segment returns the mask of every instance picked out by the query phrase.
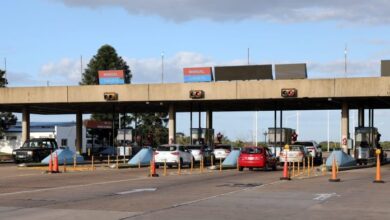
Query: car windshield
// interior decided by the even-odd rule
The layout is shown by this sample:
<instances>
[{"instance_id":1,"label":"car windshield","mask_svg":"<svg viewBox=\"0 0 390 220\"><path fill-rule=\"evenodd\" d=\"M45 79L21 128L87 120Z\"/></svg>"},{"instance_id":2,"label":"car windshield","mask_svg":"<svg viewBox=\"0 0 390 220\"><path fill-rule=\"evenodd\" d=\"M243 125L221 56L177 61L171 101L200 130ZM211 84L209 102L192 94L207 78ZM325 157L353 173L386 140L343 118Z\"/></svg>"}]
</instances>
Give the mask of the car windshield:
<instances>
[{"instance_id":1,"label":"car windshield","mask_svg":"<svg viewBox=\"0 0 390 220\"><path fill-rule=\"evenodd\" d=\"M231 146L229 145L216 145L214 149L226 149L230 150L231 148Z\"/></svg>"},{"instance_id":2,"label":"car windshield","mask_svg":"<svg viewBox=\"0 0 390 220\"><path fill-rule=\"evenodd\" d=\"M158 146L157 149L157 151L176 151L177 150L177 146Z\"/></svg>"},{"instance_id":3,"label":"car windshield","mask_svg":"<svg viewBox=\"0 0 390 220\"><path fill-rule=\"evenodd\" d=\"M31 141L27 141L23 144L22 148L57 148L57 146L53 146L52 142L48 140L29 140Z\"/></svg>"},{"instance_id":4,"label":"car windshield","mask_svg":"<svg viewBox=\"0 0 390 220\"><path fill-rule=\"evenodd\" d=\"M301 146L291 146L291 151L301 151L301 149L302 151Z\"/></svg>"},{"instance_id":5,"label":"car windshield","mask_svg":"<svg viewBox=\"0 0 390 220\"><path fill-rule=\"evenodd\" d=\"M203 146L199 146L194 145L190 146L187 146L187 149L195 150L199 150L203 149Z\"/></svg>"},{"instance_id":6,"label":"car windshield","mask_svg":"<svg viewBox=\"0 0 390 220\"><path fill-rule=\"evenodd\" d=\"M311 142L295 142L295 144L306 146L313 146L313 143Z\"/></svg>"},{"instance_id":7,"label":"car windshield","mask_svg":"<svg viewBox=\"0 0 390 220\"><path fill-rule=\"evenodd\" d=\"M242 151L242 153L251 154L260 154L264 151L263 150L262 148L244 148Z\"/></svg>"}]
</instances>

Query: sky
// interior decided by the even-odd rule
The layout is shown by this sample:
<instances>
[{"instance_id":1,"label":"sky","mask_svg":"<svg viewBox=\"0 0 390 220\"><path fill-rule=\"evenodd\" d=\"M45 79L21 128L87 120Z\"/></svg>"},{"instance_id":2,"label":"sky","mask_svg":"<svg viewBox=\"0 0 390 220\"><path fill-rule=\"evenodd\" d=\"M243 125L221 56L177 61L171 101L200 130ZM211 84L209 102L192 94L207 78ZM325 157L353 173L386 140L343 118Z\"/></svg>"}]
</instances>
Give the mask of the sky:
<instances>
[{"instance_id":1,"label":"sky","mask_svg":"<svg viewBox=\"0 0 390 220\"><path fill-rule=\"evenodd\" d=\"M132 84L161 83L161 63L164 62L164 83L172 83L183 82L182 69L186 67L228 65L244 65L248 63L248 47L250 64L307 63L308 78L371 77L380 77L380 60L390 59L390 1L382 0L329 0L325 1L313 0L243 0L239 1L213 0L167 0L161 1L141 0L0 0L0 57L3 61L0 69L6 68L9 87L77 85L81 77L81 71L102 45L107 44L113 46L129 65L133 75ZM299 131L299 139L313 139L319 141L340 139L340 111L324 111L284 112L284 124ZM214 114L214 127L216 132L223 132L229 139L253 140L255 128L255 112L219 112ZM375 110L375 122L382 134L382 139L390 140L390 130L386 128L390 119L388 110ZM258 112L258 140L264 140L264 131L273 126L273 112ZM189 134L189 113L177 113L177 131ZM32 115L31 121L50 121L75 120L75 116L48 116ZM357 111L351 111L351 134L353 134L353 122L357 123ZM347 74L344 70L345 52L347 50ZM194 125L196 124L197 114L194 114Z\"/></svg>"}]
</instances>

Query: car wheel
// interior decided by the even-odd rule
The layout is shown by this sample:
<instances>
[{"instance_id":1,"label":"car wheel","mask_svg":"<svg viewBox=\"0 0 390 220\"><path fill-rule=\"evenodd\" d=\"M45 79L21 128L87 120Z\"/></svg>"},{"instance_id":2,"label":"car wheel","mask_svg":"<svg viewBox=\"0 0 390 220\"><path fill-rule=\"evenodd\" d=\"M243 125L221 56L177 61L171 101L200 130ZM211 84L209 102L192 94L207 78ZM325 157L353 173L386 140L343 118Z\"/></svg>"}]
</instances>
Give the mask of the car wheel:
<instances>
[{"instance_id":1,"label":"car wheel","mask_svg":"<svg viewBox=\"0 0 390 220\"><path fill-rule=\"evenodd\" d=\"M263 167L263 171L268 171L269 169L268 163L265 163L265 166Z\"/></svg>"},{"instance_id":2,"label":"car wheel","mask_svg":"<svg viewBox=\"0 0 390 220\"><path fill-rule=\"evenodd\" d=\"M159 165L155 165L155 168L158 169L159 167Z\"/></svg>"},{"instance_id":3,"label":"car wheel","mask_svg":"<svg viewBox=\"0 0 390 220\"><path fill-rule=\"evenodd\" d=\"M238 169L239 171L243 171L243 167L240 166Z\"/></svg>"},{"instance_id":4,"label":"car wheel","mask_svg":"<svg viewBox=\"0 0 390 220\"><path fill-rule=\"evenodd\" d=\"M180 166L182 169L183 165L183 160L184 159L180 158Z\"/></svg>"},{"instance_id":5,"label":"car wheel","mask_svg":"<svg viewBox=\"0 0 390 220\"><path fill-rule=\"evenodd\" d=\"M277 170L277 166L276 163L272 166L272 170L275 171Z\"/></svg>"}]
</instances>

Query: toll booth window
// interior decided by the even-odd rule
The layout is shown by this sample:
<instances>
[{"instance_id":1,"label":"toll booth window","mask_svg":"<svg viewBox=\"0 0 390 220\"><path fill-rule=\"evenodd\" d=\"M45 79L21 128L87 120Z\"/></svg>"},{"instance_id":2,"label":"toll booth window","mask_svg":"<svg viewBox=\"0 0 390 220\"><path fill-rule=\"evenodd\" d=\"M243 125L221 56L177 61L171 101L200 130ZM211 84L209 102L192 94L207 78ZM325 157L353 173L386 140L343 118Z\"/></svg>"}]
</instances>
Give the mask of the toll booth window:
<instances>
[{"instance_id":1,"label":"toll booth window","mask_svg":"<svg viewBox=\"0 0 390 220\"><path fill-rule=\"evenodd\" d=\"M61 146L67 146L67 139L61 139Z\"/></svg>"}]
</instances>

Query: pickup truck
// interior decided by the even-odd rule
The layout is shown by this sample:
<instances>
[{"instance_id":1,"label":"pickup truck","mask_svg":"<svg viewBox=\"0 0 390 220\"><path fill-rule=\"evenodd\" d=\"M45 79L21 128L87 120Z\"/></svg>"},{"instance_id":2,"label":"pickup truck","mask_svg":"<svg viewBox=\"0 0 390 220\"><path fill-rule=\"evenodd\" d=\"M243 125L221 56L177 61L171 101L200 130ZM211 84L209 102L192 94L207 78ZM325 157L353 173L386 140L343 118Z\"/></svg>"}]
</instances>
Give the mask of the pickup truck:
<instances>
[{"instance_id":1,"label":"pickup truck","mask_svg":"<svg viewBox=\"0 0 390 220\"><path fill-rule=\"evenodd\" d=\"M14 150L12 154L15 162L17 163L26 162L40 162L46 157L59 148L58 147L56 140L52 138L32 138L34 139L26 140L25 143L18 149Z\"/></svg>"}]
</instances>

